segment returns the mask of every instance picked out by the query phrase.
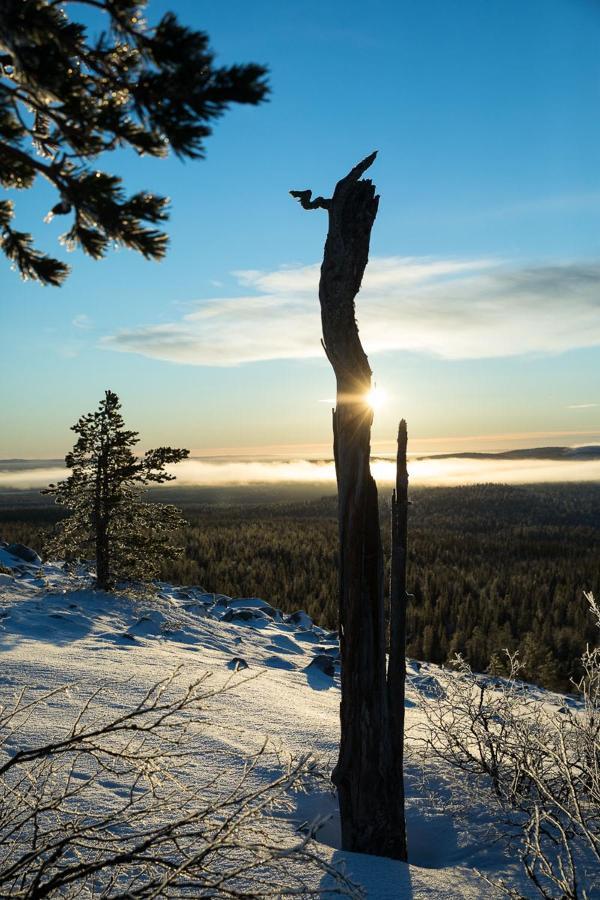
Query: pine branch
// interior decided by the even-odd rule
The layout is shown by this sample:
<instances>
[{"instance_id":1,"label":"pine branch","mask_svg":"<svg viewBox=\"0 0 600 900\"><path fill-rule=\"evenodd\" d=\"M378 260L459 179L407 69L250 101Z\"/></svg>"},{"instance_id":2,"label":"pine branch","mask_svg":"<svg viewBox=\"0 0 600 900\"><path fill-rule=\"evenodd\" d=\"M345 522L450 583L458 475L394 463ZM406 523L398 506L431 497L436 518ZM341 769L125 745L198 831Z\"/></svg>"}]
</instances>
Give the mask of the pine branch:
<instances>
[{"instance_id":1,"label":"pine branch","mask_svg":"<svg viewBox=\"0 0 600 900\"><path fill-rule=\"evenodd\" d=\"M104 15L109 28L93 39L83 24L70 20L65 11L68 4L45 0L4 0L0 8L0 183L9 188L31 188L38 173L51 183L60 194L49 215L74 214L73 225L62 238L70 249L78 247L95 259L103 257L112 243L135 250L150 259L162 259L168 243L163 231L148 226L167 220L166 200L146 191L125 199L117 177L89 169L87 164L101 153L128 146L140 155L165 156L171 151L183 158L203 158L205 141L212 131L211 124L234 103L257 104L267 98L266 67L253 64L216 68L206 33L183 27L172 13L165 13L154 29L147 26L139 12L147 3L130 0L73 0L69 4L91 7ZM25 240L8 236L14 265L26 276L48 283L60 284L69 269L63 264L27 249Z\"/></svg>"},{"instance_id":2,"label":"pine branch","mask_svg":"<svg viewBox=\"0 0 600 900\"><path fill-rule=\"evenodd\" d=\"M69 268L63 263L33 248L30 234L14 230L9 226L5 224L0 241L1 249L14 266L21 274L24 280L33 279L44 285L58 286L63 283L69 272Z\"/></svg>"}]
</instances>

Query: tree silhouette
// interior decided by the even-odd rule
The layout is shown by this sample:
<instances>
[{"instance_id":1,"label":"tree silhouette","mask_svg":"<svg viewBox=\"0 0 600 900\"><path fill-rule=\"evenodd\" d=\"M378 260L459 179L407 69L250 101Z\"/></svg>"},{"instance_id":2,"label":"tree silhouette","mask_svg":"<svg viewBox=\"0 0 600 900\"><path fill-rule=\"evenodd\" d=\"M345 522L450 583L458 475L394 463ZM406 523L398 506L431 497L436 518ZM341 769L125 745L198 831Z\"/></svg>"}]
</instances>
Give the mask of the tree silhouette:
<instances>
[{"instance_id":1,"label":"tree silhouette","mask_svg":"<svg viewBox=\"0 0 600 900\"><path fill-rule=\"evenodd\" d=\"M54 187L59 197L47 216L72 215L72 225L61 238L67 249L80 248L95 260L103 257L110 246L125 246L155 260L164 257L168 238L158 225L168 219L167 198L143 191L127 197L121 179L91 165L103 154L126 147L141 155L164 157L171 151L181 158L201 158L212 123L233 103L257 104L267 97L266 68L256 64L216 67L206 34L183 27L173 13L166 12L155 27L149 27L142 14L147 0L74 0L96 19L97 33L69 17L57 0L2 0L0 7L0 184L6 189L29 189L40 175ZM35 249L31 234L13 229L13 202L0 198L0 246L20 275L57 287L69 273L68 265Z\"/></svg>"},{"instance_id":2,"label":"tree silhouette","mask_svg":"<svg viewBox=\"0 0 600 900\"><path fill-rule=\"evenodd\" d=\"M79 437L65 461L72 474L64 481L51 485L43 492L54 495L58 504L70 510L71 515L59 524L56 535L48 548L50 552L78 558L95 555L97 588L107 590L116 578L149 577L156 575L161 561L178 556L182 550L172 544L172 533L185 524L178 510L172 505L141 502L140 487L151 483L162 483L175 479L165 469L166 464L179 462L190 454L188 450L165 447L147 451L143 457L136 457L131 448L139 441L137 432L126 430L120 411L121 404L115 392L106 391L97 411L82 416L72 428Z\"/></svg>"},{"instance_id":3,"label":"tree silhouette","mask_svg":"<svg viewBox=\"0 0 600 900\"><path fill-rule=\"evenodd\" d=\"M337 384L337 399L333 417L334 451L338 491L339 557L339 618L341 661L341 731L339 759L331 777L338 789L343 849L406 860L403 774L406 592L406 513L407 509L406 422L401 421L398 434L397 475L391 522L390 651L387 665L384 605L384 571L377 488L370 471L370 440L373 411L368 402L372 373L358 334L354 304L368 260L371 230L377 214L379 200L372 182L361 177L375 160L373 152L338 182L331 198L313 197L310 190L290 192L305 209L326 209L329 221L319 287L324 350L333 368Z\"/></svg>"}]
</instances>

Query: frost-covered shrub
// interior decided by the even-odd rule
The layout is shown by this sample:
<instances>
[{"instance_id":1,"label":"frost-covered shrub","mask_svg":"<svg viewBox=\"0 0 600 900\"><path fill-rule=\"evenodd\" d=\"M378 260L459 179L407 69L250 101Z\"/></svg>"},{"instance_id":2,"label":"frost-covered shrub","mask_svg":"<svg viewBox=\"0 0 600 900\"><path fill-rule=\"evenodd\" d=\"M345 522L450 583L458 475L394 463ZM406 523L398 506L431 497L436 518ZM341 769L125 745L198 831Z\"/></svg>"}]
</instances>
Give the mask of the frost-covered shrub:
<instances>
[{"instance_id":1,"label":"frost-covered shrub","mask_svg":"<svg viewBox=\"0 0 600 900\"><path fill-rule=\"evenodd\" d=\"M583 900L596 896L600 859L600 647L588 647L582 657L583 676L577 684L578 700L568 700L560 707L519 680L520 664L517 656L508 654L509 675L505 679L477 676L462 657L455 658L455 672L441 675L446 698L430 698L423 701L428 726L425 740L432 753L450 764L456 775L455 790L476 800L489 793L504 811L505 837L517 835L517 847L525 872L541 897ZM600 629L600 610L592 594L585 595ZM522 896L505 883L495 885L511 897Z\"/></svg>"},{"instance_id":2,"label":"frost-covered shrub","mask_svg":"<svg viewBox=\"0 0 600 900\"><path fill-rule=\"evenodd\" d=\"M129 708L102 703L114 691L114 684L83 694L72 722L44 743L25 741L32 721L47 715L53 705L69 706L69 688L62 688L31 699L23 691L9 708L0 709L0 896L18 898L51 897L86 898L215 897L359 896L353 886L315 851L311 832L300 835L277 825L273 815L292 806L292 793L310 788L318 773L310 756L285 762L263 749L236 769L231 759L214 759L214 753L198 754L204 711L214 693L206 684L206 676L188 685L179 670L155 684ZM278 774L270 780L258 771L267 764L277 766ZM319 887L323 878L331 887Z\"/></svg>"}]
</instances>

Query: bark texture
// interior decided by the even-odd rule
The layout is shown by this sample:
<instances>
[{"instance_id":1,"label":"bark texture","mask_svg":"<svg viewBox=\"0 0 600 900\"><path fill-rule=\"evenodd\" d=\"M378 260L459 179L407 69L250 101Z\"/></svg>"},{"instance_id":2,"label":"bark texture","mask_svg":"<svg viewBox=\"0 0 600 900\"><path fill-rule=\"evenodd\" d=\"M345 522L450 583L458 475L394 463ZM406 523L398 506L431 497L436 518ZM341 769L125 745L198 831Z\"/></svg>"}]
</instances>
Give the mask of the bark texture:
<instances>
[{"instance_id":1,"label":"bark texture","mask_svg":"<svg viewBox=\"0 0 600 900\"><path fill-rule=\"evenodd\" d=\"M396 486L392 496L391 511L391 555L390 578L390 642L387 678L393 754L400 771L400 779L401 805L404 810L404 794L403 767L406 660L406 608L408 597L406 588L407 550L408 484L407 459L407 428L404 418L399 424L397 444Z\"/></svg>"},{"instance_id":2,"label":"bark texture","mask_svg":"<svg viewBox=\"0 0 600 900\"><path fill-rule=\"evenodd\" d=\"M368 401L372 373L359 337L355 316L355 301L367 263L371 231L377 212L379 199L372 181L361 177L376 158L374 152L339 181L331 198L313 197L310 190L290 192L305 209L326 209L329 221L319 288L324 348L338 382L336 405L333 415L334 451L337 481L340 553L339 620L342 674L340 755L332 776L339 795L343 849L406 860L402 758L404 703L404 667L403 610L405 587L402 580L405 545L395 548L394 590L392 616L392 641L389 665L386 671L386 641L384 611L384 572L377 488L370 471L370 438L373 413ZM402 540L398 529L394 541Z\"/></svg>"}]
</instances>

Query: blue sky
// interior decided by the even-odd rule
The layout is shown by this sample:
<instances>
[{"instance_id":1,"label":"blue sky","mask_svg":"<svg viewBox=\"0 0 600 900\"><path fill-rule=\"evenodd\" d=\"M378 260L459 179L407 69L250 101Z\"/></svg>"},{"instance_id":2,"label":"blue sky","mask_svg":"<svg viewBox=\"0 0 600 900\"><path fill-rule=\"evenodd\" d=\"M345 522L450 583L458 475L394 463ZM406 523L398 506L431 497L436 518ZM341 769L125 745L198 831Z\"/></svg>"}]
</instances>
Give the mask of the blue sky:
<instances>
[{"instance_id":1,"label":"blue sky","mask_svg":"<svg viewBox=\"0 0 600 900\"><path fill-rule=\"evenodd\" d=\"M375 375L389 402L377 414L374 435L378 443L393 438L397 418L405 415L417 450L592 442L600 438L600 8L594 0L420 0L378 0L367 7L352 0L202 4L190 0L150 1L149 21L172 7L182 20L207 31L222 63L256 61L270 65L272 97L264 107L234 109L217 125L204 162L144 161L123 153L103 166L123 175L129 190L150 189L171 197L170 250L164 263L149 263L124 250L97 264L73 253L71 277L62 289L39 288L0 266L0 344L3 402L0 456L61 456L73 442L69 426L110 388L122 397L127 423L141 432L144 445L167 443L199 450L329 444L333 375L320 353L314 266L320 261L326 226L325 214L303 212L288 196L289 189L309 187L325 195L355 162L377 147L380 154L371 172L382 198L371 246L373 262L358 302L358 320ZM41 222L53 201L51 192L43 186L17 196L17 227L32 229L42 247L54 252L65 221Z\"/></svg>"}]
</instances>

